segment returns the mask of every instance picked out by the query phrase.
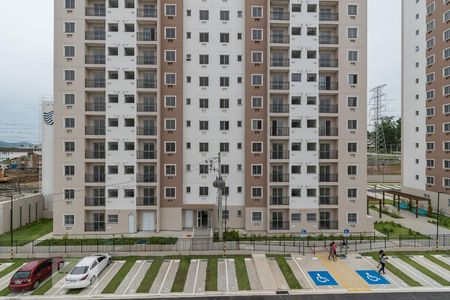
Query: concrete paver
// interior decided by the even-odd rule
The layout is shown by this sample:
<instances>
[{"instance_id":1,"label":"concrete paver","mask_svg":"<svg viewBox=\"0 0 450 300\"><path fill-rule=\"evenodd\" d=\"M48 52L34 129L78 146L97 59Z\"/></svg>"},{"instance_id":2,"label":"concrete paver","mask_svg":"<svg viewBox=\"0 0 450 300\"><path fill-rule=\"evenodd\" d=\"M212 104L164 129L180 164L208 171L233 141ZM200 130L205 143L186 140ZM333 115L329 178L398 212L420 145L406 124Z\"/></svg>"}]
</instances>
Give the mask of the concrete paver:
<instances>
[{"instance_id":1,"label":"concrete paver","mask_svg":"<svg viewBox=\"0 0 450 300\"><path fill-rule=\"evenodd\" d=\"M0 272L4 270L13 264L11 263L1 263L0 266Z\"/></svg>"},{"instance_id":2,"label":"concrete paver","mask_svg":"<svg viewBox=\"0 0 450 300\"><path fill-rule=\"evenodd\" d=\"M126 261L113 261L109 266L105 268L96 280L92 285L85 288L80 292L80 295L97 295L101 294L102 290L106 287L109 282L120 269L125 262Z\"/></svg>"},{"instance_id":3,"label":"concrete paver","mask_svg":"<svg viewBox=\"0 0 450 300\"><path fill-rule=\"evenodd\" d=\"M245 263L250 284L251 288L251 290L256 291L261 291L263 288L259 280L256 270L255 265L252 258L245 258Z\"/></svg>"},{"instance_id":4,"label":"concrete paver","mask_svg":"<svg viewBox=\"0 0 450 300\"><path fill-rule=\"evenodd\" d=\"M262 286L263 290L270 291L278 290L276 289L278 288L276 284L275 279L271 271L271 269L269 265L265 255L263 254L252 254L252 256L257 274L260 282Z\"/></svg>"},{"instance_id":5,"label":"concrete paver","mask_svg":"<svg viewBox=\"0 0 450 300\"><path fill-rule=\"evenodd\" d=\"M198 259L191 259L186 280L184 288L184 293L195 293L195 285L199 268L200 266L200 260Z\"/></svg>"},{"instance_id":6,"label":"concrete paver","mask_svg":"<svg viewBox=\"0 0 450 300\"><path fill-rule=\"evenodd\" d=\"M153 294L159 294L162 287L163 282L167 276L167 274L169 270L170 265L172 264L172 260L168 259L164 260L156 277L150 289L150 293Z\"/></svg>"},{"instance_id":7,"label":"concrete paver","mask_svg":"<svg viewBox=\"0 0 450 300\"><path fill-rule=\"evenodd\" d=\"M397 268L418 282L423 286L430 287L441 287L441 285L421 272L399 258L390 256L389 259L388 263L390 263Z\"/></svg>"},{"instance_id":8,"label":"concrete paver","mask_svg":"<svg viewBox=\"0 0 450 300\"><path fill-rule=\"evenodd\" d=\"M413 261L414 260L437 275L449 281L450 281L450 271L438 265L427 259L423 256L412 256Z\"/></svg>"},{"instance_id":9,"label":"concrete paver","mask_svg":"<svg viewBox=\"0 0 450 300\"><path fill-rule=\"evenodd\" d=\"M228 292L228 276L227 272L226 261L223 259L218 259L218 267L217 271L218 279L218 291L224 292Z\"/></svg>"},{"instance_id":10,"label":"concrete paver","mask_svg":"<svg viewBox=\"0 0 450 300\"><path fill-rule=\"evenodd\" d=\"M235 292L239 290L237 280L236 272L235 263L234 259L227 259L226 262L227 266L228 284L228 291L233 292Z\"/></svg>"},{"instance_id":11,"label":"concrete paver","mask_svg":"<svg viewBox=\"0 0 450 300\"><path fill-rule=\"evenodd\" d=\"M301 268L299 264L294 257L290 256L292 257L286 257L286 260L288 264L293 272L296 278L299 282L302 288L305 289L313 289L313 285L312 284L307 276L308 276Z\"/></svg>"},{"instance_id":12,"label":"concrete paver","mask_svg":"<svg viewBox=\"0 0 450 300\"><path fill-rule=\"evenodd\" d=\"M197 279L195 283L195 293L201 293L205 291L206 276L207 266L207 259L201 259L200 262L200 264L197 275Z\"/></svg>"},{"instance_id":13,"label":"concrete paver","mask_svg":"<svg viewBox=\"0 0 450 300\"><path fill-rule=\"evenodd\" d=\"M284 290L289 289L289 287L279 267L277 262L276 262L275 258L270 258L269 256L268 261L268 263L269 265L277 286L277 289Z\"/></svg>"},{"instance_id":14,"label":"concrete paver","mask_svg":"<svg viewBox=\"0 0 450 300\"><path fill-rule=\"evenodd\" d=\"M163 264L168 263L167 267L165 267L163 272L162 267L158 274L157 279L161 274L161 276L158 282L160 283L157 289L156 293L159 294L167 294L171 292L171 290L180 262L179 258L176 260L170 260L169 262L165 261Z\"/></svg>"},{"instance_id":15,"label":"concrete paver","mask_svg":"<svg viewBox=\"0 0 450 300\"><path fill-rule=\"evenodd\" d=\"M124 294L135 293L141 282L147 270L151 266L151 261L137 260L123 280L115 292L115 294Z\"/></svg>"}]
</instances>

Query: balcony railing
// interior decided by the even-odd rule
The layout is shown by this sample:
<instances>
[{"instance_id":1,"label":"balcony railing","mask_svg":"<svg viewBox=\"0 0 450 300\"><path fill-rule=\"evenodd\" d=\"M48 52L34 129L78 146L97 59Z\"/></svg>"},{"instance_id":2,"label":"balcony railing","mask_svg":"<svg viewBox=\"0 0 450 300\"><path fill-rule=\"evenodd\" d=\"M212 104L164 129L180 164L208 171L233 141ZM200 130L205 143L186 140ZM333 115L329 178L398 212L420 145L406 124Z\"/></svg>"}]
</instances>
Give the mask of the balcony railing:
<instances>
[{"instance_id":1,"label":"balcony railing","mask_svg":"<svg viewBox=\"0 0 450 300\"><path fill-rule=\"evenodd\" d=\"M338 205L338 197L336 196L320 196L319 199L319 205Z\"/></svg>"},{"instance_id":2,"label":"balcony railing","mask_svg":"<svg viewBox=\"0 0 450 300\"><path fill-rule=\"evenodd\" d=\"M271 81L270 84L270 88L273 90L289 90L290 86L290 82L288 81Z\"/></svg>"},{"instance_id":3,"label":"balcony railing","mask_svg":"<svg viewBox=\"0 0 450 300\"><path fill-rule=\"evenodd\" d=\"M290 63L290 59L288 58L272 58L270 61L270 66L273 67L289 67Z\"/></svg>"},{"instance_id":4,"label":"balcony railing","mask_svg":"<svg viewBox=\"0 0 450 300\"><path fill-rule=\"evenodd\" d=\"M319 36L319 44L338 44L338 40L339 40L338 36Z\"/></svg>"},{"instance_id":5,"label":"balcony railing","mask_svg":"<svg viewBox=\"0 0 450 300\"><path fill-rule=\"evenodd\" d=\"M327 136L331 137L334 136L338 136L338 128L319 128L319 136Z\"/></svg>"},{"instance_id":6,"label":"balcony railing","mask_svg":"<svg viewBox=\"0 0 450 300\"><path fill-rule=\"evenodd\" d=\"M105 135L106 131L106 129L105 127L87 126L85 128L85 134L88 135Z\"/></svg>"},{"instance_id":7,"label":"balcony railing","mask_svg":"<svg viewBox=\"0 0 450 300\"><path fill-rule=\"evenodd\" d=\"M85 206L96 207L101 207L105 206L105 197L85 197Z\"/></svg>"},{"instance_id":8,"label":"balcony railing","mask_svg":"<svg viewBox=\"0 0 450 300\"><path fill-rule=\"evenodd\" d=\"M289 104L270 104L270 112L273 113L289 113Z\"/></svg>"},{"instance_id":9,"label":"balcony railing","mask_svg":"<svg viewBox=\"0 0 450 300\"><path fill-rule=\"evenodd\" d=\"M105 151L91 150L85 150L85 158L90 159L105 159Z\"/></svg>"},{"instance_id":10,"label":"balcony railing","mask_svg":"<svg viewBox=\"0 0 450 300\"><path fill-rule=\"evenodd\" d=\"M338 105L336 104L319 104L319 112L322 113L338 113Z\"/></svg>"},{"instance_id":11,"label":"balcony railing","mask_svg":"<svg viewBox=\"0 0 450 300\"><path fill-rule=\"evenodd\" d=\"M334 230L338 229L338 221L322 220L320 220L319 223L319 230Z\"/></svg>"},{"instance_id":12,"label":"balcony railing","mask_svg":"<svg viewBox=\"0 0 450 300\"><path fill-rule=\"evenodd\" d=\"M320 151L319 154L319 159L338 159L338 151L336 150L330 150L328 151Z\"/></svg>"},{"instance_id":13,"label":"balcony railing","mask_svg":"<svg viewBox=\"0 0 450 300\"><path fill-rule=\"evenodd\" d=\"M270 230L289 230L290 227L289 222L290 221L285 221L271 220L270 223Z\"/></svg>"},{"instance_id":14,"label":"balcony railing","mask_svg":"<svg viewBox=\"0 0 450 300\"><path fill-rule=\"evenodd\" d=\"M138 135L149 136L155 136L157 131L156 127L137 127L137 133Z\"/></svg>"},{"instance_id":15,"label":"balcony railing","mask_svg":"<svg viewBox=\"0 0 450 300\"><path fill-rule=\"evenodd\" d=\"M88 40L104 40L106 39L106 35L105 31L86 31L85 34L85 39Z\"/></svg>"},{"instance_id":16,"label":"balcony railing","mask_svg":"<svg viewBox=\"0 0 450 300\"><path fill-rule=\"evenodd\" d=\"M157 82L156 78L152 79L138 79L137 82L137 87L140 88L156 88L157 86Z\"/></svg>"},{"instance_id":17,"label":"balcony railing","mask_svg":"<svg viewBox=\"0 0 450 300\"><path fill-rule=\"evenodd\" d=\"M137 41L155 41L157 40L156 35L155 33L145 32L138 32L137 35Z\"/></svg>"},{"instance_id":18,"label":"balcony railing","mask_svg":"<svg viewBox=\"0 0 450 300\"><path fill-rule=\"evenodd\" d=\"M270 132L271 136L289 136L289 127L271 127Z\"/></svg>"},{"instance_id":19,"label":"balcony railing","mask_svg":"<svg viewBox=\"0 0 450 300\"><path fill-rule=\"evenodd\" d=\"M105 222L85 222L85 231L88 232L104 232L105 230Z\"/></svg>"},{"instance_id":20,"label":"balcony railing","mask_svg":"<svg viewBox=\"0 0 450 300\"><path fill-rule=\"evenodd\" d=\"M157 9L155 8L144 8L142 9L138 9L137 11L137 15L138 17L155 18L157 17Z\"/></svg>"},{"instance_id":21,"label":"balcony railing","mask_svg":"<svg viewBox=\"0 0 450 300\"><path fill-rule=\"evenodd\" d=\"M88 16L97 16L102 17L106 16L106 8L103 6L99 6L101 7L86 7L85 11L85 15Z\"/></svg>"},{"instance_id":22,"label":"balcony railing","mask_svg":"<svg viewBox=\"0 0 450 300\"><path fill-rule=\"evenodd\" d=\"M270 205L279 206L284 206L289 205L289 197L287 196L271 196L270 199Z\"/></svg>"},{"instance_id":23,"label":"balcony railing","mask_svg":"<svg viewBox=\"0 0 450 300\"><path fill-rule=\"evenodd\" d=\"M288 35L284 35L272 34L270 37L270 41L271 43L280 44L289 44L290 40L290 36Z\"/></svg>"},{"instance_id":24,"label":"balcony railing","mask_svg":"<svg viewBox=\"0 0 450 300\"><path fill-rule=\"evenodd\" d=\"M274 151L272 150L270 153L270 158L276 160L290 159L289 158L290 155L289 150L286 150Z\"/></svg>"},{"instance_id":25,"label":"balcony railing","mask_svg":"<svg viewBox=\"0 0 450 300\"><path fill-rule=\"evenodd\" d=\"M85 182L101 182L105 182L105 174L85 174Z\"/></svg>"},{"instance_id":26,"label":"balcony railing","mask_svg":"<svg viewBox=\"0 0 450 300\"><path fill-rule=\"evenodd\" d=\"M338 90L338 82L328 82L326 83L319 83L319 90L331 90L333 91Z\"/></svg>"},{"instance_id":27,"label":"balcony railing","mask_svg":"<svg viewBox=\"0 0 450 300\"><path fill-rule=\"evenodd\" d=\"M319 174L319 182L337 182L338 180L338 174L334 174L326 173L324 174Z\"/></svg>"},{"instance_id":28,"label":"balcony railing","mask_svg":"<svg viewBox=\"0 0 450 300\"><path fill-rule=\"evenodd\" d=\"M140 112L156 112L157 110L157 104L155 103L138 103L137 106L137 111Z\"/></svg>"},{"instance_id":29,"label":"balcony railing","mask_svg":"<svg viewBox=\"0 0 450 300\"><path fill-rule=\"evenodd\" d=\"M270 14L270 19L273 20L288 21L290 18L290 14L287 12L282 12L272 11Z\"/></svg>"},{"instance_id":30,"label":"balcony railing","mask_svg":"<svg viewBox=\"0 0 450 300\"><path fill-rule=\"evenodd\" d=\"M85 105L85 110L87 111L102 112L106 111L106 103L104 102L86 102Z\"/></svg>"},{"instance_id":31,"label":"balcony railing","mask_svg":"<svg viewBox=\"0 0 450 300\"><path fill-rule=\"evenodd\" d=\"M136 175L137 179L137 182L146 183L151 183L156 182L157 178L156 174L149 174L151 173L145 174L145 173L143 174L138 174Z\"/></svg>"},{"instance_id":32,"label":"balcony railing","mask_svg":"<svg viewBox=\"0 0 450 300\"><path fill-rule=\"evenodd\" d=\"M274 173L270 174L270 182L289 182L289 174L285 173L286 174L280 173Z\"/></svg>"},{"instance_id":33,"label":"balcony railing","mask_svg":"<svg viewBox=\"0 0 450 300\"><path fill-rule=\"evenodd\" d=\"M339 14L335 12L328 12L322 11L324 12L319 12L319 20L322 21L338 21L339 19Z\"/></svg>"},{"instance_id":34,"label":"balcony railing","mask_svg":"<svg viewBox=\"0 0 450 300\"><path fill-rule=\"evenodd\" d=\"M106 56L104 55L86 55L85 58L85 63L88 64L105 64L106 58Z\"/></svg>"},{"instance_id":35,"label":"balcony railing","mask_svg":"<svg viewBox=\"0 0 450 300\"><path fill-rule=\"evenodd\" d=\"M338 59L326 59L323 58L319 59L319 67L324 68L337 68L338 66Z\"/></svg>"},{"instance_id":36,"label":"balcony railing","mask_svg":"<svg viewBox=\"0 0 450 300\"><path fill-rule=\"evenodd\" d=\"M105 79L86 79L85 82L85 87L92 88L105 88L106 84L106 83Z\"/></svg>"},{"instance_id":37,"label":"balcony railing","mask_svg":"<svg viewBox=\"0 0 450 300\"><path fill-rule=\"evenodd\" d=\"M152 151L148 151L138 150L137 153L137 158L140 159L156 159L157 157L157 152L156 150Z\"/></svg>"},{"instance_id":38,"label":"balcony railing","mask_svg":"<svg viewBox=\"0 0 450 300\"><path fill-rule=\"evenodd\" d=\"M157 204L157 200L156 196L143 196L141 197L137 197L137 206L156 206Z\"/></svg>"},{"instance_id":39,"label":"balcony railing","mask_svg":"<svg viewBox=\"0 0 450 300\"><path fill-rule=\"evenodd\" d=\"M137 64L140 65L156 65L157 61L157 57L153 55L151 56L138 56L137 59Z\"/></svg>"}]
</instances>

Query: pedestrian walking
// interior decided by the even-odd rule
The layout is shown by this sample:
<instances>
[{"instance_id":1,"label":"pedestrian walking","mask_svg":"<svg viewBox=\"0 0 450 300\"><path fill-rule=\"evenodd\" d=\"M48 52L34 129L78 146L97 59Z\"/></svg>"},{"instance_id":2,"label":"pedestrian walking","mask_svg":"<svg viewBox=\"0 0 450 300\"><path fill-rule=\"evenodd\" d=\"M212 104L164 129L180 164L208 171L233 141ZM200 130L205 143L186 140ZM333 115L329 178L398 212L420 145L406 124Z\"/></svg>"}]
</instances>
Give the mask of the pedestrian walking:
<instances>
[{"instance_id":1,"label":"pedestrian walking","mask_svg":"<svg viewBox=\"0 0 450 300\"><path fill-rule=\"evenodd\" d=\"M382 274L380 273L386 274L385 272L385 268L387 261L388 258L385 252L381 250L380 252L379 263L379 267L378 273Z\"/></svg>"},{"instance_id":2,"label":"pedestrian walking","mask_svg":"<svg viewBox=\"0 0 450 300\"><path fill-rule=\"evenodd\" d=\"M337 255L337 245L333 240L332 244L333 254L333 260L336 261Z\"/></svg>"},{"instance_id":3,"label":"pedestrian walking","mask_svg":"<svg viewBox=\"0 0 450 300\"><path fill-rule=\"evenodd\" d=\"M333 259L335 262L334 251L333 246L333 242L329 244L329 253L328 260L329 260Z\"/></svg>"}]
</instances>

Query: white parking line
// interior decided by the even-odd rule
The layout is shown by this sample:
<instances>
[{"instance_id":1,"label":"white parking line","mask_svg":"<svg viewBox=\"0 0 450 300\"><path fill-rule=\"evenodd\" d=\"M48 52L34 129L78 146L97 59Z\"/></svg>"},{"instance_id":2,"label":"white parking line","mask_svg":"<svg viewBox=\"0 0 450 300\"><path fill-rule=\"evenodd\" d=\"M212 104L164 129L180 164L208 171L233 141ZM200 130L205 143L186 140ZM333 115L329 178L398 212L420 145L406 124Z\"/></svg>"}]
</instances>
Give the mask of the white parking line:
<instances>
[{"instance_id":1,"label":"white parking line","mask_svg":"<svg viewBox=\"0 0 450 300\"><path fill-rule=\"evenodd\" d=\"M443 276L440 277L447 278L448 276L449 275L445 273L441 270L430 263L429 263L426 261L428 260L423 257L419 256L415 256L413 257L422 263L426 265L430 268L434 269L437 272L443 275Z\"/></svg>"},{"instance_id":2,"label":"white parking line","mask_svg":"<svg viewBox=\"0 0 450 300\"><path fill-rule=\"evenodd\" d=\"M226 284L226 291L229 292L229 287L228 272L227 261L225 258L224 262L225 264L225 268Z\"/></svg>"},{"instance_id":3,"label":"white parking line","mask_svg":"<svg viewBox=\"0 0 450 300\"><path fill-rule=\"evenodd\" d=\"M158 292L158 294L161 294L162 289L169 273L171 268L171 266L174 260L171 260L169 264L168 268L162 282L160 286L160 288Z\"/></svg>"},{"instance_id":4,"label":"white parking line","mask_svg":"<svg viewBox=\"0 0 450 300\"><path fill-rule=\"evenodd\" d=\"M390 282L397 286L401 289L404 289L404 287L399 284L390 277L389 275L383 274L383 276L387 278ZM376 268L378 267L371 261L365 257L362 258L366 261L372 266Z\"/></svg>"},{"instance_id":5,"label":"white parking line","mask_svg":"<svg viewBox=\"0 0 450 300\"><path fill-rule=\"evenodd\" d=\"M417 277L431 286L438 287L440 287L440 285L435 282L433 281L435 280L430 281L419 274L416 272L420 272L419 271L415 272L416 269L405 262L404 262L399 258L394 260L397 264L401 266Z\"/></svg>"},{"instance_id":6,"label":"white parking line","mask_svg":"<svg viewBox=\"0 0 450 300\"><path fill-rule=\"evenodd\" d=\"M196 287L198 274L200 265L200 259L196 260L197 264L195 277L194 279L193 290L193 294L195 294Z\"/></svg>"},{"instance_id":7,"label":"white parking line","mask_svg":"<svg viewBox=\"0 0 450 300\"><path fill-rule=\"evenodd\" d=\"M316 290L314 286L311 282L306 274L301 267L297 260L298 258L297 259L291 255L293 259L293 260L303 275L306 279L306 280L313 290Z\"/></svg>"},{"instance_id":8,"label":"white parking line","mask_svg":"<svg viewBox=\"0 0 450 300\"><path fill-rule=\"evenodd\" d=\"M135 275L133 276L130 282L125 289L123 293L124 295L128 291L130 287L133 283L136 278L139 274L141 270L145 264L145 261L141 261L141 264Z\"/></svg>"},{"instance_id":9,"label":"white parking line","mask_svg":"<svg viewBox=\"0 0 450 300\"><path fill-rule=\"evenodd\" d=\"M89 293L88 295L91 296L92 294L100 284L114 268L114 266L119 262L113 262L110 266L109 270L104 275L100 281L97 277L97 282L90 292Z\"/></svg>"}]
</instances>

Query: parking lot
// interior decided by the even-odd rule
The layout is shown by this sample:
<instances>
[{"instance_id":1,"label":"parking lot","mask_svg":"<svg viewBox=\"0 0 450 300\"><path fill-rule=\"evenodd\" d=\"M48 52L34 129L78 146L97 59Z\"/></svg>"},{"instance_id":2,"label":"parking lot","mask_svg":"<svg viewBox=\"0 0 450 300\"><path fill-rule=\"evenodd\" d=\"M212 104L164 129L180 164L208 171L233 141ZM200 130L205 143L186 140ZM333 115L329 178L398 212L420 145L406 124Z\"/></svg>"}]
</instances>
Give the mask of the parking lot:
<instances>
[{"instance_id":1,"label":"parking lot","mask_svg":"<svg viewBox=\"0 0 450 300\"><path fill-rule=\"evenodd\" d=\"M254 292L272 294L276 291L287 290L291 293L301 293L332 292L341 293L393 291L440 290L450 290L450 258L443 255L426 255L396 256L392 254L389 258L387 274L382 276L376 272L377 263L372 257L355 254L339 259L335 262L327 259L327 253L303 256L298 254L277 256L273 255L255 254L251 256L239 256L225 257L217 256L160 258L116 258L100 275L93 284L83 289L69 290L64 287L65 276L80 259L67 259L64 268L55 273L36 290L18 293L8 293L7 287L11 276L24 262L0 263L0 295L22 298L49 297L60 297L67 294L67 298L72 298L76 295L83 296L94 296L102 294L115 295L147 295L157 297L177 294L185 296L212 294L223 294L234 295Z\"/></svg>"}]
</instances>

